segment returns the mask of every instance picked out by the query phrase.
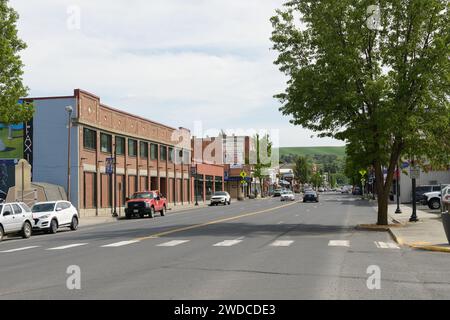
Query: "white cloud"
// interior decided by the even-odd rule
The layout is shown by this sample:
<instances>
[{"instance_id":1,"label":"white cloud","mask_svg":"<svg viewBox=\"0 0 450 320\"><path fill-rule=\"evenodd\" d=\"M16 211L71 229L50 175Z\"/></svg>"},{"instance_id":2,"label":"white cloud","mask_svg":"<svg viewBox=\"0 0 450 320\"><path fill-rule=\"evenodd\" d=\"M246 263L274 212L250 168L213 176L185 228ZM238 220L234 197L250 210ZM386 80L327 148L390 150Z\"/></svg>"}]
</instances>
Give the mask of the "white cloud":
<instances>
[{"instance_id":1,"label":"white cloud","mask_svg":"<svg viewBox=\"0 0 450 320\"><path fill-rule=\"evenodd\" d=\"M26 67L25 82L30 88L31 96L71 94L74 88L82 88L100 96L103 103L174 126L193 127L194 120L202 120L205 127L227 128L249 126L256 129L267 127L267 121L275 123L289 134L281 136L281 145L294 145L304 141L304 134L296 137L289 133L287 120L277 111L279 104L272 96L283 90L285 79L273 64L275 53L270 51L271 44L269 40L271 29L269 19L276 8L281 6L284 0L149 0L119 0L115 1L97 0L41 0L37 3L21 0L11 0L10 4L20 13L19 30L20 36L27 42L28 48L22 55ZM67 9L71 6L80 6L80 30L67 29ZM320 140L306 139L311 143L321 143Z\"/></svg>"}]
</instances>

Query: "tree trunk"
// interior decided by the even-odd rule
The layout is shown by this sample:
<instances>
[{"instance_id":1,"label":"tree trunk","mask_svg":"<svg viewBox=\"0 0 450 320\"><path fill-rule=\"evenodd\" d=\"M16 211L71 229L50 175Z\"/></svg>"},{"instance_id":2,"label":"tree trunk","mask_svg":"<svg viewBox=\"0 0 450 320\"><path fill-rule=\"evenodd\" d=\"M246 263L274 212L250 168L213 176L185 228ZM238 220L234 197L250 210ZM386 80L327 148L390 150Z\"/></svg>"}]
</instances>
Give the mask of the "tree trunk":
<instances>
[{"instance_id":1,"label":"tree trunk","mask_svg":"<svg viewBox=\"0 0 450 320\"><path fill-rule=\"evenodd\" d=\"M378 161L374 162L376 180L376 184L378 197L378 218L377 225L388 225L388 204L389 194L392 184L396 165L398 162L403 145L403 143L395 142L392 148L391 155L389 161L389 166L387 170L386 181L384 181L384 176L383 172L382 163Z\"/></svg>"}]
</instances>

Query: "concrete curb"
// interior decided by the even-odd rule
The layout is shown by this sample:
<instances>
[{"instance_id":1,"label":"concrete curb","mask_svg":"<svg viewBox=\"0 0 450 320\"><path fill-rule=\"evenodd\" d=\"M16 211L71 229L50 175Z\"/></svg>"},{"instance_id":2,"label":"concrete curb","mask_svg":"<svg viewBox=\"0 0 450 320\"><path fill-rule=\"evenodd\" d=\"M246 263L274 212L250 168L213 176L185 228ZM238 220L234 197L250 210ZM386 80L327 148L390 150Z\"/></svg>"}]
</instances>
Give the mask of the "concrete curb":
<instances>
[{"instance_id":1,"label":"concrete curb","mask_svg":"<svg viewBox=\"0 0 450 320\"><path fill-rule=\"evenodd\" d=\"M401 237L397 237L393 231L389 228L389 233L393 240L398 244L402 246L406 246L415 249L427 251L439 252L450 253L450 246L448 247L441 246L437 245L432 245L428 243L424 242L422 243L418 242L414 243L408 243L404 241Z\"/></svg>"},{"instance_id":2,"label":"concrete curb","mask_svg":"<svg viewBox=\"0 0 450 320\"><path fill-rule=\"evenodd\" d=\"M390 231L390 229L396 227L394 228L402 227L402 225L387 225L387 226L372 224L360 224L356 226L357 231L358 230L369 231L384 231L382 232Z\"/></svg>"}]
</instances>

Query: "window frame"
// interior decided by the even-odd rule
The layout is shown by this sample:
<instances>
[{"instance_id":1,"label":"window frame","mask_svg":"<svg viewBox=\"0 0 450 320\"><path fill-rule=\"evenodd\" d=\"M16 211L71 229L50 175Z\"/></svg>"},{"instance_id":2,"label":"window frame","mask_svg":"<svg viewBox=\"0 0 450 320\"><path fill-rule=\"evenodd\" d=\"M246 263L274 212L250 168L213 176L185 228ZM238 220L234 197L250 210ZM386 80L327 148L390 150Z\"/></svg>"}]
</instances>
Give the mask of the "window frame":
<instances>
[{"instance_id":1,"label":"window frame","mask_svg":"<svg viewBox=\"0 0 450 320\"><path fill-rule=\"evenodd\" d=\"M158 160L158 144L154 143L150 143L150 159L154 161L154 160ZM153 151L155 151L155 155L153 157ZM152 148L155 147L155 149Z\"/></svg>"},{"instance_id":2,"label":"window frame","mask_svg":"<svg viewBox=\"0 0 450 320\"><path fill-rule=\"evenodd\" d=\"M149 143L145 141L139 141L139 155L141 159L148 159L149 153L148 149ZM144 155L142 154L143 150L145 150L145 154ZM145 148L142 148L144 144Z\"/></svg>"},{"instance_id":3,"label":"window frame","mask_svg":"<svg viewBox=\"0 0 450 320\"><path fill-rule=\"evenodd\" d=\"M121 136L115 136L115 154L118 155L122 156L125 155L126 149L126 138ZM118 141L122 141L123 143L122 148L123 146L123 150L124 151L120 152L117 151Z\"/></svg>"},{"instance_id":4,"label":"window frame","mask_svg":"<svg viewBox=\"0 0 450 320\"><path fill-rule=\"evenodd\" d=\"M139 142L135 139L128 139L128 144L127 142L128 147L128 151L127 153L129 157L133 157L133 158L137 157L137 142ZM131 151L130 144L131 143L133 143L134 141L134 154L130 154L130 149Z\"/></svg>"},{"instance_id":5,"label":"window frame","mask_svg":"<svg viewBox=\"0 0 450 320\"><path fill-rule=\"evenodd\" d=\"M87 150L96 151L97 151L97 131L86 127L84 127L83 130L83 148ZM93 133L93 141L88 141L87 138L88 134L87 136L86 132ZM89 146L88 147L87 142L92 142L94 146L94 147Z\"/></svg>"},{"instance_id":6,"label":"window frame","mask_svg":"<svg viewBox=\"0 0 450 320\"><path fill-rule=\"evenodd\" d=\"M102 153L111 154L112 152L112 136L113 135L102 132L100 134L100 150ZM108 142L107 149L105 152L103 149L103 142L102 138L105 137L106 137Z\"/></svg>"}]
</instances>

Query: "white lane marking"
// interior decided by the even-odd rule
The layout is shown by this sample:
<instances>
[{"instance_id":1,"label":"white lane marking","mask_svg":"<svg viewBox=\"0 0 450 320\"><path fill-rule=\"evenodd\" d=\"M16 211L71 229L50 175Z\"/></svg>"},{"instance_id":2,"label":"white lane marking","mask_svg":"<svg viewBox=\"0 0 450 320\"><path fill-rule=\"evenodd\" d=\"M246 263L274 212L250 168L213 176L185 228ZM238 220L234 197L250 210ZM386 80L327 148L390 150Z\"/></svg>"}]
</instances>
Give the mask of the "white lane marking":
<instances>
[{"instance_id":1,"label":"white lane marking","mask_svg":"<svg viewBox=\"0 0 450 320\"><path fill-rule=\"evenodd\" d=\"M27 247L26 247L14 249L2 251L0 251L0 253L10 253L14 252L27 250L37 248L40 246L29 246Z\"/></svg>"},{"instance_id":2,"label":"white lane marking","mask_svg":"<svg viewBox=\"0 0 450 320\"><path fill-rule=\"evenodd\" d=\"M123 241L119 242L106 245L100 246L103 247L119 247L135 243L140 242L139 240L131 240L127 241Z\"/></svg>"},{"instance_id":3,"label":"white lane marking","mask_svg":"<svg viewBox=\"0 0 450 320\"><path fill-rule=\"evenodd\" d=\"M156 246L163 247L171 247L186 243L190 241L191 240L174 240L172 241L167 242L165 243L159 244Z\"/></svg>"},{"instance_id":4,"label":"white lane marking","mask_svg":"<svg viewBox=\"0 0 450 320\"><path fill-rule=\"evenodd\" d=\"M375 241L375 246L376 244L377 248L386 249L400 249L400 248L396 243L388 242L379 242Z\"/></svg>"},{"instance_id":5,"label":"white lane marking","mask_svg":"<svg viewBox=\"0 0 450 320\"><path fill-rule=\"evenodd\" d=\"M278 240L274 242L269 246L278 247L287 247L291 245L294 241L290 240Z\"/></svg>"},{"instance_id":6,"label":"white lane marking","mask_svg":"<svg viewBox=\"0 0 450 320\"><path fill-rule=\"evenodd\" d=\"M279 225L284 223L284 221L281 221L277 223Z\"/></svg>"},{"instance_id":7,"label":"white lane marking","mask_svg":"<svg viewBox=\"0 0 450 320\"><path fill-rule=\"evenodd\" d=\"M350 242L347 240L330 240L328 244L328 246L337 246L348 247L350 246Z\"/></svg>"},{"instance_id":8,"label":"white lane marking","mask_svg":"<svg viewBox=\"0 0 450 320\"><path fill-rule=\"evenodd\" d=\"M74 244L63 246L57 247L46 249L47 250L61 250L77 247L87 245L87 243L77 243L79 244Z\"/></svg>"},{"instance_id":9,"label":"white lane marking","mask_svg":"<svg viewBox=\"0 0 450 320\"><path fill-rule=\"evenodd\" d=\"M242 240L237 239L235 240L226 240L215 244L212 246L221 247L228 247L236 245L242 242Z\"/></svg>"}]
</instances>

